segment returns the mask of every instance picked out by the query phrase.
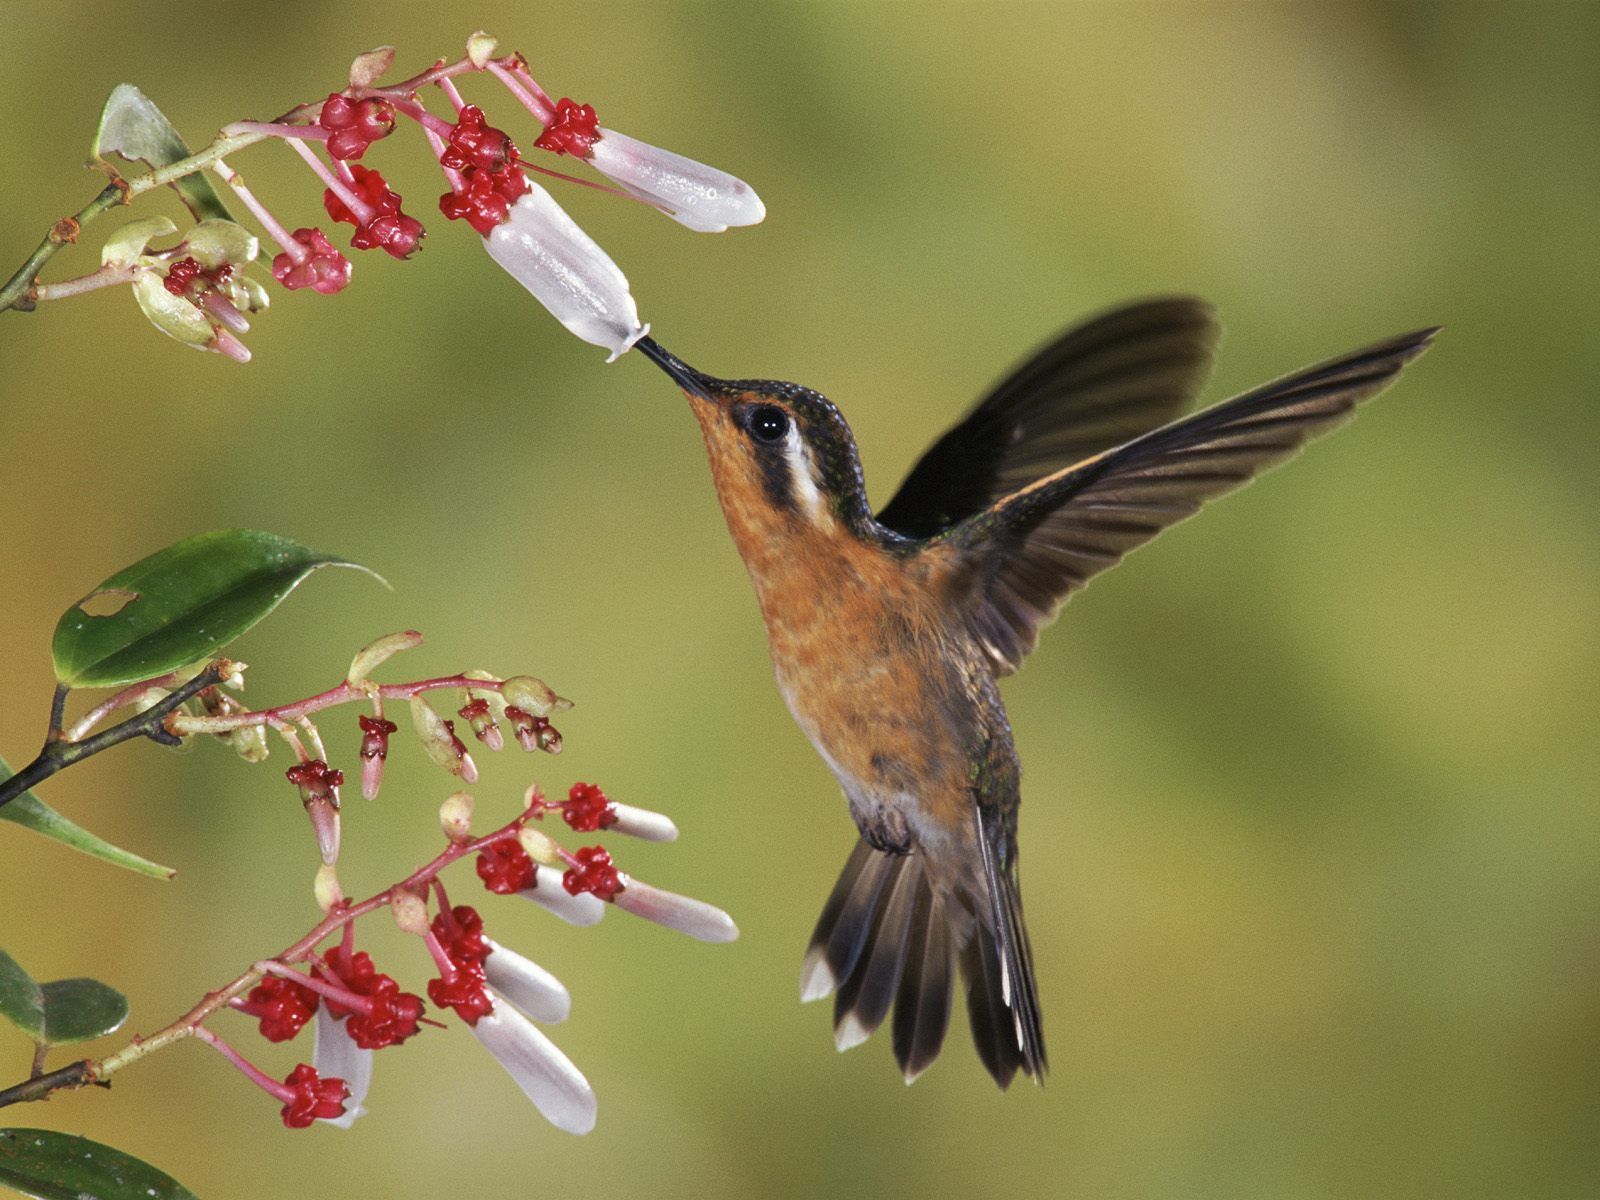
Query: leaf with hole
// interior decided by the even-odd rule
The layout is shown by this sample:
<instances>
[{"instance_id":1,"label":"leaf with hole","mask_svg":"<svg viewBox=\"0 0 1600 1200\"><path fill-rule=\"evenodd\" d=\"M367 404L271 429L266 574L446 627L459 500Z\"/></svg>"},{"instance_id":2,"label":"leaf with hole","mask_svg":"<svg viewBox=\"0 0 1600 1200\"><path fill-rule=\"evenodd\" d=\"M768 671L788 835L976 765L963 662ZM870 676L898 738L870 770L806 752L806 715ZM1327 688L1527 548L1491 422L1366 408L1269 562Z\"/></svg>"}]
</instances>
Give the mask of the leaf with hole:
<instances>
[{"instance_id":1,"label":"leaf with hole","mask_svg":"<svg viewBox=\"0 0 1600 1200\"><path fill-rule=\"evenodd\" d=\"M94 160L114 153L129 161L142 161L154 169L166 166L190 156L191 152L171 123L155 104L136 86L124 83L117 86L106 101L91 151ZM231 214L203 173L195 172L172 183L196 219L212 218L233 219Z\"/></svg>"},{"instance_id":2,"label":"leaf with hole","mask_svg":"<svg viewBox=\"0 0 1600 1200\"><path fill-rule=\"evenodd\" d=\"M48 1130L21 1128L0 1129L0 1183L37 1200L195 1200L193 1193L160 1170L120 1150L81 1137Z\"/></svg>"},{"instance_id":3,"label":"leaf with hole","mask_svg":"<svg viewBox=\"0 0 1600 1200\"><path fill-rule=\"evenodd\" d=\"M26 791L0 808L0 820L9 821L116 866L122 867L153 878L170 879L175 874L174 870L117 847L68 820L37 798L32 791ZM0 758L0 781L10 778L13 773L4 760Z\"/></svg>"},{"instance_id":4,"label":"leaf with hole","mask_svg":"<svg viewBox=\"0 0 1600 1200\"><path fill-rule=\"evenodd\" d=\"M312 551L289 539L258 531L230 530L199 535L180 541L113 575L61 617L55 632L52 650L57 680L70 687L114 687L152 678L207 659L264 618L310 573L324 566L350 567L379 576L357 563Z\"/></svg>"}]
</instances>

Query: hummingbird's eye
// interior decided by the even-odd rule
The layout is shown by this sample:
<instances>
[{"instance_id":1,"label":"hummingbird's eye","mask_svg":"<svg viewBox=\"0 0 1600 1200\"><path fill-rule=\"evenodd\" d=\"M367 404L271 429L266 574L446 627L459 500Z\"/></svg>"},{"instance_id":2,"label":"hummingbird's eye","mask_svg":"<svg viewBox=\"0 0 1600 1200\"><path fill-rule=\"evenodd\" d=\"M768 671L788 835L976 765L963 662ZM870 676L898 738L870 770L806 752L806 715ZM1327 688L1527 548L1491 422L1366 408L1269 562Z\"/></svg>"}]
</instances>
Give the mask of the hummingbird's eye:
<instances>
[{"instance_id":1,"label":"hummingbird's eye","mask_svg":"<svg viewBox=\"0 0 1600 1200\"><path fill-rule=\"evenodd\" d=\"M762 405L754 410L750 415L748 427L751 433L758 441L769 444L780 442L787 436L790 428L790 418L783 409L770 405Z\"/></svg>"}]
</instances>

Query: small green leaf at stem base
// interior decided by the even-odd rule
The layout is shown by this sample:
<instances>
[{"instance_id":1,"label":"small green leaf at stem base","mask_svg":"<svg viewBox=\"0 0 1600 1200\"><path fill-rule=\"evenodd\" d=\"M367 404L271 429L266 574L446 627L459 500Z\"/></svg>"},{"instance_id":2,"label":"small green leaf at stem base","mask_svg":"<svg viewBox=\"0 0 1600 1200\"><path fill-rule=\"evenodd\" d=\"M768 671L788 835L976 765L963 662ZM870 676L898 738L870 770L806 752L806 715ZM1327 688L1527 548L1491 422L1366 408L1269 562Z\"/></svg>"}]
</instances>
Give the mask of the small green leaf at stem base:
<instances>
[{"instance_id":1,"label":"small green leaf at stem base","mask_svg":"<svg viewBox=\"0 0 1600 1200\"><path fill-rule=\"evenodd\" d=\"M142 161L156 169L189 157L191 152L169 120L136 86L127 83L116 86L106 101L91 151L94 160L114 153L130 161ZM197 171L173 183L196 220L207 218L234 219L205 175Z\"/></svg>"},{"instance_id":2,"label":"small green leaf at stem base","mask_svg":"<svg viewBox=\"0 0 1600 1200\"><path fill-rule=\"evenodd\" d=\"M57 680L69 687L116 687L155 677L207 659L269 614L287 594L316 569L326 566L352 567L379 576L357 563L314 552L291 540L259 531L229 530L199 535L180 541L115 574L63 615L56 628L52 649Z\"/></svg>"},{"instance_id":3,"label":"small green leaf at stem base","mask_svg":"<svg viewBox=\"0 0 1600 1200\"><path fill-rule=\"evenodd\" d=\"M65 818L38 799L30 790L0 808L0 819L12 822L104 861L153 878L170 879L175 874L174 870L122 849L92 834ZM0 782L14 774L4 760L0 758Z\"/></svg>"},{"instance_id":4,"label":"small green leaf at stem base","mask_svg":"<svg viewBox=\"0 0 1600 1200\"><path fill-rule=\"evenodd\" d=\"M40 984L44 1007L44 1040L52 1045L66 1045L90 1040L115 1032L126 1020L130 1009L126 997L106 984L91 978L74 978Z\"/></svg>"},{"instance_id":5,"label":"small green leaf at stem base","mask_svg":"<svg viewBox=\"0 0 1600 1200\"><path fill-rule=\"evenodd\" d=\"M36 1200L79 1200L89 1196L97 1200L196 1200L194 1194L162 1171L122 1151L84 1138L48 1130L11 1128L0 1130L0 1183Z\"/></svg>"},{"instance_id":6,"label":"small green leaf at stem base","mask_svg":"<svg viewBox=\"0 0 1600 1200\"><path fill-rule=\"evenodd\" d=\"M21 966L4 951L0 951L0 1013L36 1042L44 1038L45 1014L42 989Z\"/></svg>"}]
</instances>

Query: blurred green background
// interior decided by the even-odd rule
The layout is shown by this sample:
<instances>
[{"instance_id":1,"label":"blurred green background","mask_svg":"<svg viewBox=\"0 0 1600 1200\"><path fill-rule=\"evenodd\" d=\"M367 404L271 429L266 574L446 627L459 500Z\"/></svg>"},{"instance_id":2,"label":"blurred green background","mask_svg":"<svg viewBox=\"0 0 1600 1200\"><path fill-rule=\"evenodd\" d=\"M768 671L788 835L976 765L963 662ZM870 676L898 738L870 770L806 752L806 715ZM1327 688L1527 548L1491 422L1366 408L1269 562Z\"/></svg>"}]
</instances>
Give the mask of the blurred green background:
<instances>
[{"instance_id":1,"label":"blurred green background","mask_svg":"<svg viewBox=\"0 0 1600 1200\"><path fill-rule=\"evenodd\" d=\"M850 415L879 504L923 447L1011 362L1068 320L1131 296L1183 290L1215 300L1229 326L1212 398L1406 328L1445 322L1440 344L1354 426L1093 584L1006 691L1027 771L1024 883L1055 1070L1046 1088L995 1093L958 1024L940 1065L908 1091L881 1036L843 1058L832 1049L826 1010L796 1003L800 951L854 835L831 777L791 723L772 684L757 607L722 524L686 405L639 355L614 364L571 338L432 206L440 184L415 138L371 153L433 233L413 263L365 255L342 297L276 293L246 367L186 350L149 329L126 294L103 293L0 319L0 428L11 499L0 512L0 750L17 763L38 745L51 681L47 646L58 612L109 572L184 534L235 524L270 529L372 564L397 590L343 572L316 578L238 647L260 704L320 691L373 635L414 626L429 637L393 678L481 667L541 674L577 700L563 757L485 760L480 811L507 815L532 776L553 790L583 778L679 820L679 844L625 848L637 875L724 904L744 930L733 947L705 947L615 914L596 930L569 930L530 906L483 899L495 935L555 969L576 997L559 1039L601 1094L601 1127L581 1141L550 1130L464 1032L453 1027L381 1057L368 1116L352 1133L283 1131L272 1106L198 1046L158 1055L100 1091L6 1112L6 1121L80 1131L149 1157L206 1197L524 1195L552 1187L569 1196L1571 1197L1596 1195L1597 958L1594 424L1600 9L1584 4L774 4L218 4L187 14L156 3L7 5L1 76L0 256L7 271L96 185L80 168L103 96L122 79L140 83L196 145L220 124L326 94L355 52L388 40L413 69L484 26L527 54L545 87L596 104L607 123L744 175L770 207L764 226L707 238L595 193L557 195L623 266L660 340L710 373L792 378L827 391ZM42 789L72 818L181 869L169 886L122 874L0 825L0 943L42 979L94 972L126 989L145 1032L308 926L314 850L280 758L254 769L211 744L183 760L144 745L103 756ZM445 780L403 744L377 804L347 803L345 882L364 895L430 854ZM288 151L264 145L234 160L289 225L320 221L318 191ZM370 943L415 988L427 969L398 935L374 927ZM468 85L526 145L534 136L504 95ZM87 272L110 217L50 274ZM280 1076L297 1050L270 1047L225 1021ZM326 726L348 767L357 738L348 713ZM28 1045L0 1032L8 1078L25 1073Z\"/></svg>"}]
</instances>

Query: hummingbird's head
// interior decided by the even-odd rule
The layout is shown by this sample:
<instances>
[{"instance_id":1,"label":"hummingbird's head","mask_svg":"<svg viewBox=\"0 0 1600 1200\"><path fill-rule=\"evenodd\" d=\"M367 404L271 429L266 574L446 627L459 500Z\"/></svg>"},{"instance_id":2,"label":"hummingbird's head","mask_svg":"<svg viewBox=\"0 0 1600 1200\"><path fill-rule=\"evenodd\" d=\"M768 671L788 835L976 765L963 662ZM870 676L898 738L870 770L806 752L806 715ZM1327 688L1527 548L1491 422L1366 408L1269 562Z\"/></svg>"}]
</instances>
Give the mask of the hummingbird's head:
<instances>
[{"instance_id":1,"label":"hummingbird's head","mask_svg":"<svg viewBox=\"0 0 1600 1200\"><path fill-rule=\"evenodd\" d=\"M839 527L862 536L872 525L854 439L842 414L824 395L798 385L774 381L724 380L700 374L646 336L636 346L665 371L684 392L701 427L721 502L735 533L781 542L782 534Z\"/></svg>"}]
</instances>

